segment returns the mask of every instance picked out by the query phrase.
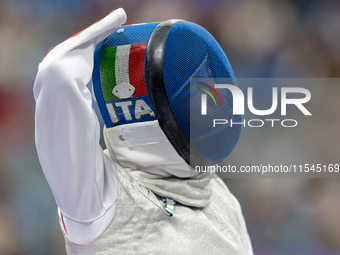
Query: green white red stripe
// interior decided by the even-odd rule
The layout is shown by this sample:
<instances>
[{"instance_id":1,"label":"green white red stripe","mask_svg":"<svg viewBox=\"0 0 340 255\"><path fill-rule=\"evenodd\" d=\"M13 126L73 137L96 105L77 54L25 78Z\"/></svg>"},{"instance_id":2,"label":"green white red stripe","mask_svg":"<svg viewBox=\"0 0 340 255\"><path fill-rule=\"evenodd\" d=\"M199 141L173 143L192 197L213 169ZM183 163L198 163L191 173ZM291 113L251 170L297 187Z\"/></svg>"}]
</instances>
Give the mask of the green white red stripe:
<instances>
[{"instance_id":1,"label":"green white red stripe","mask_svg":"<svg viewBox=\"0 0 340 255\"><path fill-rule=\"evenodd\" d=\"M101 60L101 79L103 95L105 101L118 100L111 92L115 86L120 84L124 82L132 85L135 89L133 96L134 97L146 96L147 94L144 77L144 60L146 43L139 43L135 44L116 46L103 48Z\"/></svg>"}]
</instances>

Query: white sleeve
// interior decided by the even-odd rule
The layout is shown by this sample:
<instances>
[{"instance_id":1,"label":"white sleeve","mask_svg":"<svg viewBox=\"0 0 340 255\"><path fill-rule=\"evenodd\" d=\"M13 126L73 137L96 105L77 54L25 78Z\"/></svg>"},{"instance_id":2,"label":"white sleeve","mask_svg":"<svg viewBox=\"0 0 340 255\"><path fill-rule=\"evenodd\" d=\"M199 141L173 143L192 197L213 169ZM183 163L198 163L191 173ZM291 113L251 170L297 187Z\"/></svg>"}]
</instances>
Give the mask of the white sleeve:
<instances>
[{"instance_id":1,"label":"white sleeve","mask_svg":"<svg viewBox=\"0 0 340 255\"><path fill-rule=\"evenodd\" d=\"M107 160L102 149L99 144L100 134L100 127L95 113L92 108L92 100L91 93L85 85L92 82L93 56L95 46L126 21L126 15L124 10L120 8L111 13L103 19L80 33L55 47L40 64L34 87L34 96L36 101L35 130L36 147L42 168L56 200L58 206L62 212L68 232L76 242L88 242L97 237L109 223L113 216L117 192L116 178L112 164Z\"/></svg>"}]
</instances>

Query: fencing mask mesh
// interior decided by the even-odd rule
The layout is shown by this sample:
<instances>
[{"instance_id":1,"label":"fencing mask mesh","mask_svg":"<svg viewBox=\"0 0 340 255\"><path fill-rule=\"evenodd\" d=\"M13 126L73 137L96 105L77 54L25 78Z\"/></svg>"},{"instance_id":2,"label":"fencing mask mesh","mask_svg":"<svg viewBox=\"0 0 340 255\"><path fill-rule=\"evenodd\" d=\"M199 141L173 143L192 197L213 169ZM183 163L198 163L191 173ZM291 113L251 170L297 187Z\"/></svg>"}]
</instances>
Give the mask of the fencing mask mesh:
<instances>
[{"instance_id":1,"label":"fencing mask mesh","mask_svg":"<svg viewBox=\"0 0 340 255\"><path fill-rule=\"evenodd\" d=\"M219 83L230 84L237 86L233 72L225 53L211 34L199 25L181 20L169 20L164 22L123 26L114 32L96 47L94 58L93 83L95 96L107 128L131 123L158 120L160 126L168 139L181 157L191 166L216 164L228 156L237 144L241 131L241 125L230 126L231 119L234 123L241 123L242 117L238 115L233 115L233 98L231 92L226 89L216 89L214 85ZM226 119L229 124L214 126L214 119Z\"/></svg>"}]
</instances>

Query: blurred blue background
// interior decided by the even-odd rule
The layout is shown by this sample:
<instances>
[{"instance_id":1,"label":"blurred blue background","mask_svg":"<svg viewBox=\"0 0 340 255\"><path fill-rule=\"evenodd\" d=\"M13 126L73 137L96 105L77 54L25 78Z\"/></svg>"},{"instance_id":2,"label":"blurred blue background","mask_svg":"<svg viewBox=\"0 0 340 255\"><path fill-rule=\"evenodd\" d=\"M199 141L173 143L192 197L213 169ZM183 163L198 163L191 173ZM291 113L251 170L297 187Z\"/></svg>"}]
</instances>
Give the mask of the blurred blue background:
<instances>
[{"instance_id":1,"label":"blurred blue background","mask_svg":"<svg viewBox=\"0 0 340 255\"><path fill-rule=\"evenodd\" d=\"M59 255L65 254L64 242L57 220L57 208L52 194L41 170L34 145L34 100L32 90L38 65L50 48L103 17L113 9L123 7L128 14L128 23L160 21L173 18L179 18L198 23L212 33L225 51L234 69L236 77L320 77L329 78L340 77L340 1L336 0L192 0L157 1L153 0L121 0L117 1L101 0L0 0L0 255L42 254ZM340 254L340 184L338 179L226 179L228 186L240 201L244 211L255 254L262 255L277 255L292 254L303 255ZM323 128L312 128L306 131L320 146L314 153L322 163L340 163L331 161L340 154L338 150L322 150L324 140L318 139L320 132L327 132L334 144L339 144L339 119L335 119ZM275 154L276 145L285 139L284 135L277 136L277 140L268 147L261 147L260 138L266 139L267 128L256 132L256 139L249 140L261 149L259 155ZM331 92L313 94L313 102L327 98L327 106L332 109L335 117L339 110L338 97L340 91L336 88ZM252 160L254 150L248 150L233 156ZM303 149L292 149L291 154L298 158Z\"/></svg>"}]
</instances>

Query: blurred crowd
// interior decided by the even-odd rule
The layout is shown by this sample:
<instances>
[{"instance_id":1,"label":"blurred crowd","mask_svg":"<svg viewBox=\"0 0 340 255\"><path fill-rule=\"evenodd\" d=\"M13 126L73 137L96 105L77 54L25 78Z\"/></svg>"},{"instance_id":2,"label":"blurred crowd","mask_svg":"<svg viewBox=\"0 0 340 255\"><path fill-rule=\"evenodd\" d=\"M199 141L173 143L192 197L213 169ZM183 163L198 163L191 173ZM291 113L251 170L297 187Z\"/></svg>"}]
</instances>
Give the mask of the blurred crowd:
<instances>
[{"instance_id":1,"label":"blurred crowd","mask_svg":"<svg viewBox=\"0 0 340 255\"><path fill-rule=\"evenodd\" d=\"M267 77L340 78L340 0L174 0L170 1L160 0L59 0L0 0L0 255L42 254L59 255L65 254L64 243L57 218L57 208L53 196L43 175L37 156L34 143L34 100L32 91L38 64L50 48L103 17L113 9L123 7L127 13L129 24L179 18L197 23L206 28L217 40L225 51L233 67L236 77ZM340 183L338 179L229 179L225 180L230 189L241 202L256 255L270 255L297 254L301 255L340 254ZM338 132L340 125L338 101L339 87L325 92L321 89L313 97L313 101L325 103L332 112L320 120L327 124L321 126L315 125L303 131L312 141L304 141L305 146L295 145L286 155L296 158L317 158L320 163L337 163L340 143ZM272 130L262 129L253 134L249 131L244 132L241 142L250 144L249 149L237 150L233 153L231 161L244 160L250 164L260 157L279 156L275 151L279 149L280 142L287 143L287 135L283 132L275 136L275 140L267 138Z\"/></svg>"}]
</instances>

